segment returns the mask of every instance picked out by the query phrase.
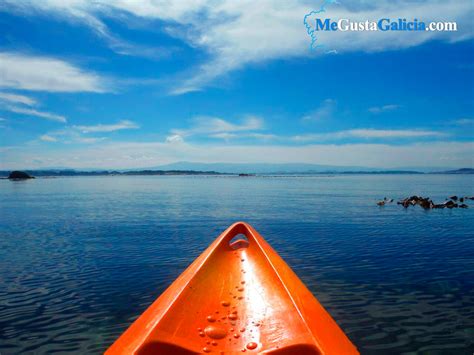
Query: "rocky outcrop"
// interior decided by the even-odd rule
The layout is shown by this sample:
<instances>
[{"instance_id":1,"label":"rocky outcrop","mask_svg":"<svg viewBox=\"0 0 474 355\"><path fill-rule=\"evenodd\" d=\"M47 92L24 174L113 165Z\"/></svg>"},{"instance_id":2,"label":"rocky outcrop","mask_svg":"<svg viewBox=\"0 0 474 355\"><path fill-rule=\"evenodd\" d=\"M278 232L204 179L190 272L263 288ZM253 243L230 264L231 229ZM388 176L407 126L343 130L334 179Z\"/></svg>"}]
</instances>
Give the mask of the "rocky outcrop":
<instances>
[{"instance_id":1,"label":"rocky outcrop","mask_svg":"<svg viewBox=\"0 0 474 355\"><path fill-rule=\"evenodd\" d=\"M468 197L463 197L459 198L458 196L452 196L443 203L439 204L434 203L429 197L424 198L424 197L414 195L397 202L398 205L402 205L404 208L408 208L410 206L414 206L418 205L424 209L441 209L446 208L450 209L457 208L468 208L468 205L462 202L472 199ZM377 202L377 206L383 206L388 203L393 201L393 199L387 199L386 197L382 200ZM458 205L458 201L460 202Z\"/></svg>"}]
</instances>

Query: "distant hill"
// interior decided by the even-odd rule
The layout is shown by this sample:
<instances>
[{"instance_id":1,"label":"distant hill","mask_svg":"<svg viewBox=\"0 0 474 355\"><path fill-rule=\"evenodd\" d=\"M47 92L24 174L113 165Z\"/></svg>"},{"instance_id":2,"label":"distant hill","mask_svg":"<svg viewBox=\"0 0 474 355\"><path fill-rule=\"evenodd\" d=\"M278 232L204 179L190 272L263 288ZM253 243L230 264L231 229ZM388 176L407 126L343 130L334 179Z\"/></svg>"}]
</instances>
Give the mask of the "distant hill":
<instances>
[{"instance_id":1,"label":"distant hill","mask_svg":"<svg viewBox=\"0 0 474 355\"><path fill-rule=\"evenodd\" d=\"M105 176L122 175L126 176L135 175L221 175L221 173L213 171L203 171L181 170L141 170L127 171L105 170L84 171L69 169L65 170L25 170L23 171L32 176L41 177L71 176ZM10 171L0 171L0 177L9 177Z\"/></svg>"},{"instance_id":2,"label":"distant hill","mask_svg":"<svg viewBox=\"0 0 474 355\"><path fill-rule=\"evenodd\" d=\"M206 175L235 174L284 175L337 174L422 174L426 173L437 174L474 174L474 169L470 168L465 168L454 170L447 169L434 171L426 168L401 168L385 169L354 166L339 166L308 164L250 164L228 163L204 163L179 162L170 164L143 169L101 170L88 169L78 170L65 168L53 169L55 168L34 170L30 169L22 170L33 176L92 176L115 175ZM5 170L0 172L0 177L7 177L11 171Z\"/></svg>"},{"instance_id":3,"label":"distant hill","mask_svg":"<svg viewBox=\"0 0 474 355\"><path fill-rule=\"evenodd\" d=\"M319 174L323 173L346 174L352 174L356 173L361 174L365 173L378 174L410 174L446 170L446 168L388 168L356 166L345 166L325 165L298 163L275 164L271 163L254 163L250 164L242 163L205 163L183 162L178 162L170 164L153 167L159 169L166 170L170 169L187 170L197 170L201 171L210 170L225 173L239 174L239 173L262 174Z\"/></svg>"},{"instance_id":4,"label":"distant hill","mask_svg":"<svg viewBox=\"0 0 474 355\"><path fill-rule=\"evenodd\" d=\"M460 168L462 169L450 170L441 172L437 172L437 173L442 174L474 174L474 169L472 168Z\"/></svg>"},{"instance_id":5,"label":"distant hill","mask_svg":"<svg viewBox=\"0 0 474 355\"><path fill-rule=\"evenodd\" d=\"M284 164L258 163L247 164L245 163L204 163L182 162L178 162L170 164L153 167L156 169L165 170L192 170L205 171L210 170L223 173L239 174L239 173L262 174L280 174L323 173L331 172L335 173L352 171L363 172L372 172L379 171L382 169L356 166L343 166L321 165L313 164L291 163Z\"/></svg>"}]
</instances>

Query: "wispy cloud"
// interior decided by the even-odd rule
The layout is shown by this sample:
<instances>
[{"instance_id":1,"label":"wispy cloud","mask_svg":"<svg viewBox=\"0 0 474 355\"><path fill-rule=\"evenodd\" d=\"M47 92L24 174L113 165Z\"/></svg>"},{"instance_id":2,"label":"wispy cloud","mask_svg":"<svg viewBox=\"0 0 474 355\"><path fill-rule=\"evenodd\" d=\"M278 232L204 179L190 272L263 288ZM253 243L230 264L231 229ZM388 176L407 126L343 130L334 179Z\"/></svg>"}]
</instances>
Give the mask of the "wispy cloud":
<instances>
[{"instance_id":1,"label":"wispy cloud","mask_svg":"<svg viewBox=\"0 0 474 355\"><path fill-rule=\"evenodd\" d=\"M122 22L134 17L164 21L167 33L209 54L209 59L192 69L170 92L178 94L199 90L213 82L216 78L249 65L282 58L290 58L315 55L308 49L310 41L302 23L303 16L320 5L306 0L282 1L260 0L257 7L254 1L246 0L239 1L227 0L217 2L210 0L181 1L165 0L156 2L151 0L137 1L77 0L67 3L58 0L42 1L14 0L4 0L6 9L31 14L52 13L58 17L70 21L74 20L93 28L98 35L107 40L111 47L126 54L140 54L141 50L136 48L136 44L127 43L115 36L100 17L119 18ZM376 20L380 18L423 18L426 22L439 20L439 13L445 18L458 23L459 31L453 32L423 31L411 36L402 36L395 31L383 33L351 32L320 33L320 40L331 47L316 55L336 51L340 53L360 51L371 52L408 48L434 40L453 42L474 38L474 31L471 25L472 17L472 0L421 1L385 0L369 3L348 0L331 6L327 10L332 18L349 18L355 21Z\"/></svg>"},{"instance_id":2,"label":"wispy cloud","mask_svg":"<svg viewBox=\"0 0 474 355\"><path fill-rule=\"evenodd\" d=\"M42 118L47 120L65 123L68 120L64 116L48 112L40 111L34 109L22 107L14 106L7 106L4 108L12 112L29 116L34 116Z\"/></svg>"},{"instance_id":3,"label":"wispy cloud","mask_svg":"<svg viewBox=\"0 0 474 355\"><path fill-rule=\"evenodd\" d=\"M167 137L166 138L166 143L171 143L175 144L176 143L180 143L184 142L184 138L177 134L174 135L171 135Z\"/></svg>"},{"instance_id":4,"label":"wispy cloud","mask_svg":"<svg viewBox=\"0 0 474 355\"><path fill-rule=\"evenodd\" d=\"M74 141L78 143L80 143L91 144L103 141L107 139L107 137L76 137Z\"/></svg>"},{"instance_id":5,"label":"wispy cloud","mask_svg":"<svg viewBox=\"0 0 474 355\"><path fill-rule=\"evenodd\" d=\"M37 91L58 92L94 92L99 93L110 91L109 84L106 79L94 73L83 70L69 63L59 59L48 57L31 55L12 52L0 52L0 87L6 88Z\"/></svg>"},{"instance_id":6,"label":"wispy cloud","mask_svg":"<svg viewBox=\"0 0 474 355\"><path fill-rule=\"evenodd\" d=\"M137 123L127 120L122 120L114 124L108 124L86 125L76 125L72 127L84 133L106 132L110 132L122 130L133 129L137 129L141 127Z\"/></svg>"},{"instance_id":7,"label":"wispy cloud","mask_svg":"<svg viewBox=\"0 0 474 355\"><path fill-rule=\"evenodd\" d=\"M45 134L40 136L40 140L47 142L57 142L57 138L50 135Z\"/></svg>"},{"instance_id":8,"label":"wispy cloud","mask_svg":"<svg viewBox=\"0 0 474 355\"><path fill-rule=\"evenodd\" d=\"M345 139L349 138L372 139L392 139L397 138L401 139L431 137L444 137L448 134L442 132L427 130L418 130L414 129L408 130L385 130L364 128L366 129L357 129L347 130L325 133L308 134L293 136L291 139L298 142L321 141Z\"/></svg>"},{"instance_id":9,"label":"wispy cloud","mask_svg":"<svg viewBox=\"0 0 474 355\"><path fill-rule=\"evenodd\" d=\"M456 120L453 123L458 126L469 126L474 125L474 119L467 118L464 118Z\"/></svg>"},{"instance_id":10,"label":"wispy cloud","mask_svg":"<svg viewBox=\"0 0 474 355\"><path fill-rule=\"evenodd\" d=\"M171 131L172 134L166 140L173 139L176 141L178 136L182 140L186 137L197 135L213 137L214 138L227 139L237 137L236 132L246 132L260 130L263 128L263 119L255 116L249 116L242 120L240 124L232 123L221 118L201 116L196 118L193 120L194 124L188 129L175 129Z\"/></svg>"},{"instance_id":11,"label":"wispy cloud","mask_svg":"<svg viewBox=\"0 0 474 355\"><path fill-rule=\"evenodd\" d=\"M374 114L378 114L397 110L401 106L394 104L388 104L388 105L372 107L368 109L368 111Z\"/></svg>"},{"instance_id":12,"label":"wispy cloud","mask_svg":"<svg viewBox=\"0 0 474 355\"><path fill-rule=\"evenodd\" d=\"M266 140L274 140L279 138L278 136L273 134L257 133L235 133L224 132L220 133L217 133L209 135L210 139L211 138L226 140L239 139L243 139L247 138L261 140L265 141Z\"/></svg>"},{"instance_id":13,"label":"wispy cloud","mask_svg":"<svg viewBox=\"0 0 474 355\"><path fill-rule=\"evenodd\" d=\"M336 109L336 101L332 99L327 99L322 102L322 103L318 108L309 113L302 117L302 120L308 122L320 121L325 120L331 118L334 113Z\"/></svg>"},{"instance_id":14,"label":"wispy cloud","mask_svg":"<svg viewBox=\"0 0 474 355\"><path fill-rule=\"evenodd\" d=\"M77 147L73 146L69 149L56 150L52 152L46 148L25 146L3 152L0 164L1 169L11 169L24 167L37 168L55 165L76 168L142 168L180 161L203 162L214 163L218 162L251 163L306 163L330 165L363 166L383 168L403 167L472 167L472 158L474 151L474 142L462 142L440 141L407 144L403 145L375 144L313 144L297 146L283 145L261 145L211 144L191 144L183 142L181 144L134 142L106 142L89 147Z\"/></svg>"},{"instance_id":15,"label":"wispy cloud","mask_svg":"<svg viewBox=\"0 0 474 355\"><path fill-rule=\"evenodd\" d=\"M57 142L63 144L91 144L103 141L107 139L107 137L102 137L86 136L76 129L70 126L63 127L64 128L47 132L39 137L40 140L46 142Z\"/></svg>"},{"instance_id":16,"label":"wispy cloud","mask_svg":"<svg viewBox=\"0 0 474 355\"><path fill-rule=\"evenodd\" d=\"M109 133L122 130L131 129L138 129L140 125L128 120L123 120L113 124L101 124L85 126L65 126L64 128L47 132L39 137L40 141L53 142L57 142L67 144L72 144L76 143L83 144L92 144L104 141L108 138L102 135L100 136L93 135L99 133Z\"/></svg>"},{"instance_id":17,"label":"wispy cloud","mask_svg":"<svg viewBox=\"0 0 474 355\"><path fill-rule=\"evenodd\" d=\"M33 106L37 104L36 100L30 97L22 95L4 92L0 92L0 102L3 101L10 102L8 103L20 104L28 106Z\"/></svg>"},{"instance_id":18,"label":"wispy cloud","mask_svg":"<svg viewBox=\"0 0 474 355\"><path fill-rule=\"evenodd\" d=\"M153 59L161 59L170 56L175 49L174 47L151 46L142 45L125 40L118 35L113 33L100 17L112 17L119 18L122 23L132 19L128 16L134 12L126 11L128 7L135 8L141 7L148 10L149 6L146 2L139 1L110 3L106 1L101 1L93 2L86 0L78 0L66 2L55 0L42 1L20 0L3 0L3 10L9 10L10 12L33 16L42 15L53 15L55 19L67 22L79 23L86 26L94 32L98 37L106 42L110 49L119 54L130 56L138 56ZM141 17L148 17L146 11L142 11Z\"/></svg>"}]
</instances>

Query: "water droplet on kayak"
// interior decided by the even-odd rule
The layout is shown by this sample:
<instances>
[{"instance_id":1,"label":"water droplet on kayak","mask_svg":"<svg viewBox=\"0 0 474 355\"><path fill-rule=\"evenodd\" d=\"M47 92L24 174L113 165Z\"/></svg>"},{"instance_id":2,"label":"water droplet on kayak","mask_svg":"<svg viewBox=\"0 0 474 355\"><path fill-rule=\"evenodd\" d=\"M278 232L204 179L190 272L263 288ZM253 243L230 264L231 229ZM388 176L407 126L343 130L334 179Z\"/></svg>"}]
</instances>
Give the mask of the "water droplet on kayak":
<instances>
[{"instance_id":1,"label":"water droplet on kayak","mask_svg":"<svg viewBox=\"0 0 474 355\"><path fill-rule=\"evenodd\" d=\"M217 346L219 344L215 341L213 341L210 343L214 346Z\"/></svg>"},{"instance_id":2,"label":"water droplet on kayak","mask_svg":"<svg viewBox=\"0 0 474 355\"><path fill-rule=\"evenodd\" d=\"M199 332L199 336L204 337L205 335L205 333L201 331Z\"/></svg>"},{"instance_id":3,"label":"water droplet on kayak","mask_svg":"<svg viewBox=\"0 0 474 355\"><path fill-rule=\"evenodd\" d=\"M237 319L237 315L235 314L231 314L227 317L231 320L236 320Z\"/></svg>"},{"instance_id":4,"label":"water droplet on kayak","mask_svg":"<svg viewBox=\"0 0 474 355\"><path fill-rule=\"evenodd\" d=\"M241 328L240 331L241 332L245 332L246 329L245 328Z\"/></svg>"},{"instance_id":5,"label":"water droplet on kayak","mask_svg":"<svg viewBox=\"0 0 474 355\"><path fill-rule=\"evenodd\" d=\"M238 300L242 300L244 297L243 296L239 296L238 299Z\"/></svg>"},{"instance_id":6,"label":"water droplet on kayak","mask_svg":"<svg viewBox=\"0 0 474 355\"><path fill-rule=\"evenodd\" d=\"M242 287L238 288L239 293L240 292L243 292L245 290L243 289L245 288Z\"/></svg>"},{"instance_id":7,"label":"water droplet on kayak","mask_svg":"<svg viewBox=\"0 0 474 355\"><path fill-rule=\"evenodd\" d=\"M240 335L236 333L235 335L234 333L234 338L239 338L240 336Z\"/></svg>"},{"instance_id":8,"label":"water droplet on kayak","mask_svg":"<svg viewBox=\"0 0 474 355\"><path fill-rule=\"evenodd\" d=\"M223 301L221 302L222 306L226 307L230 306L230 302L227 301Z\"/></svg>"},{"instance_id":9,"label":"water droplet on kayak","mask_svg":"<svg viewBox=\"0 0 474 355\"><path fill-rule=\"evenodd\" d=\"M210 322L214 322L217 320L213 317L215 316L209 315L207 318L208 321Z\"/></svg>"},{"instance_id":10,"label":"water droplet on kayak","mask_svg":"<svg viewBox=\"0 0 474 355\"><path fill-rule=\"evenodd\" d=\"M242 262L246 260L245 259L241 259Z\"/></svg>"},{"instance_id":11,"label":"water droplet on kayak","mask_svg":"<svg viewBox=\"0 0 474 355\"><path fill-rule=\"evenodd\" d=\"M227 333L226 329L221 326L217 325L209 325L211 326L207 326L204 331L206 335L213 339L221 339L226 337Z\"/></svg>"},{"instance_id":12,"label":"water droplet on kayak","mask_svg":"<svg viewBox=\"0 0 474 355\"><path fill-rule=\"evenodd\" d=\"M234 314L237 314L237 310L235 310L230 313Z\"/></svg>"},{"instance_id":13,"label":"water droplet on kayak","mask_svg":"<svg viewBox=\"0 0 474 355\"><path fill-rule=\"evenodd\" d=\"M247 349L252 350L257 348L258 344L254 342L250 342L246 345Z\"/></svg>"},{"instance_id":14,"label":"water droplet on kayak","mask_svg":"<svg viewBox=\"0 0 474 355\"><path fill-rule=\"evenodd\" d=\"M246 352L246 349L244 348L240 351L242 352Z\"/></svg>"},{"instance_id":15,"label":"water droplet on kayak","mask_svg":"<svg viewBox=\"0 0 474 355\"><path fill-rule=\"evenodd\" d=\"M208 340L207 342L206 340L206 344L210 345L208 344L212 343Z\"/></svg>"},{"instance_id":16,"label":"water droplet on kayak","mask_svg":"<svg viewBox=\"0 0 474 355\"><path fill-rule=\"evenodd\" d=\"M245 284L245 281L241 281L241 284Z\"/></svg>"},{"instance_id":17,"label":"water droplet on kayak","mask_svg":"<svg viewBox=\"0 0 474 355\"><path fill-rule=\"evenodd\" d=\"M207 347L204 347L203 350L203 352L208 353L212 352L211 351L211 349Z\"/></svg>"}]
</instances>

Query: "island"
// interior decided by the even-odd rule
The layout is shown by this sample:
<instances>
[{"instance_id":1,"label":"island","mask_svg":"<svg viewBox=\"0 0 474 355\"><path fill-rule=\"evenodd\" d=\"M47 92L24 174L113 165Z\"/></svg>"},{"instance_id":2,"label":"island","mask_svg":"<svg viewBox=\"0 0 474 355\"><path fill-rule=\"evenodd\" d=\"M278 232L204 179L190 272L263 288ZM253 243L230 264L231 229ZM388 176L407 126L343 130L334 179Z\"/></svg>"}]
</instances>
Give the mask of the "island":
<instances>
[{"instance_id":1,"label":"island","mask_svg":"<svg viewBox=\"0 0 474 355\"><path fill-rule=\"evenodd\" d=\"M34 177L25 172L21 171L13 171L8 175L8 179L13 180L19 180L34 179Z\"/></svg>"}]
</instances>

